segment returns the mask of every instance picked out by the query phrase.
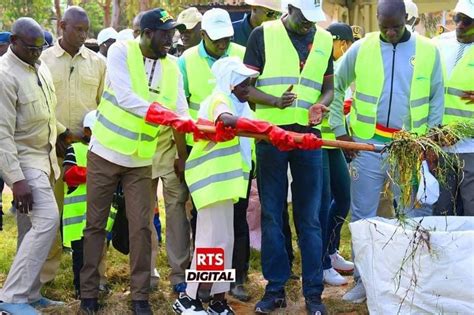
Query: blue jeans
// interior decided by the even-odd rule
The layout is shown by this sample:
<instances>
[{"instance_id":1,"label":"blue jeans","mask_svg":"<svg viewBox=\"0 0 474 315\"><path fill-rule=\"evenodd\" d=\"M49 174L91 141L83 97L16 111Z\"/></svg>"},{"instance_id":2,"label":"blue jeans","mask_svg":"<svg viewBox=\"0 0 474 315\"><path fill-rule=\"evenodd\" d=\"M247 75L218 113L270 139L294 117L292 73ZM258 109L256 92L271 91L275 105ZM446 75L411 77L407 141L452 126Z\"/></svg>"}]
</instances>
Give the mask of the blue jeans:
<instances>
[{"instance_id":1,"label":"blue jeans","mask_svg":"<svg viewBox=\"0 0 474 315\"><path fill-rule=\"evenodd\" d=\"M329 255L335 254L339 247L341 230L350 208L350 177L346 160L341 150L337 149L323 149L323 193L320 219L324 234L323 244L324 248L323 267L324 270L331 268L331 262ZM327 215L327 223L325 226L321 217L325 212Z\"/></svg>"},{"instance_id":2,"label":"blue jeans","mask_svg":"<svg viewBox=\"0 0 474 315\"><path fill-rule=\"evenodd\" d=\"M257 173L258 185L262 210L261 226L262 230L262 242L261 261L263 274L268 283L266 287L266 292L273 292L282 291L290 275L290 265L285 244L285 237L283 233L283 211L287 196L287 168L289 162L293 180L291 184L293 209L295 223L298 228L298 241L301 252L302 262L303 296L308 297L321 294L324 289L322 275L322 237L319 216L322 188L322 155L321 150L313 150L309 151L297 150L286 152L282 152L270 144L263 142L259 142L256 147L257 151Z\"/></svg>"}]
</instances>

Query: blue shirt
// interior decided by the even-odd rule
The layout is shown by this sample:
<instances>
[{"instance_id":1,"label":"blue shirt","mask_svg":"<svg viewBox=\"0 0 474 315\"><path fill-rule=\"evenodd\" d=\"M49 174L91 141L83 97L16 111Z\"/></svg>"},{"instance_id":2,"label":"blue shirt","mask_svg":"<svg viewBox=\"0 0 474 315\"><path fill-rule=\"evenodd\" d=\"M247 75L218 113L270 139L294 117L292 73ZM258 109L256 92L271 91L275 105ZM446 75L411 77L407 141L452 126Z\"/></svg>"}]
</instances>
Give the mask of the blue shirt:
<instances>
[{"instance_id":1,"label":"blue shirt","mask_svg":"<svg viewBox=\"0 0 474 315\"><path fill-rule=\"evenodd\" d=\"M178 58L178 65L183 77L183 82L185 94L188 99L190 97L189 86L187 75L185 60L183 54L182 56ZM206 50L204 46L204 42L202 41L201 41L198 46L198 52L200 57L206 59L210 69L214 63L217 59L209 55ZM222 57L228 57L228 54L229 48L224 54Z\"/></svg>"},{"instance_id":2,"label":"blue shirt","mask_svg":"<svg viewBox=\"0 0 474 315\"><path fill-rule=\"evenodd\" d=\"M252 28L250 22L250 14L245 14L243 18L240 20L236 21L232 23L234 29L234 33L233 42L243 46L246 47L251 31L252 33Z\"/></svg>"}]
</instances>

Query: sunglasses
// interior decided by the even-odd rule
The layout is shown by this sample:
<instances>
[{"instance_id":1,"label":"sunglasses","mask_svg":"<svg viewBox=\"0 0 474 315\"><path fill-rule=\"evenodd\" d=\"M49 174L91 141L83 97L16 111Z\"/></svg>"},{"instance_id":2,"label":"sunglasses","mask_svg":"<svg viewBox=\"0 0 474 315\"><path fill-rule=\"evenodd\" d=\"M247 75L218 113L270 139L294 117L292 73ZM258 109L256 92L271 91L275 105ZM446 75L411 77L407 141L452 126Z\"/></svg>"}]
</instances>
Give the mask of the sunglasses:
<instances>
[{"instance_id":1,"label":"sunglasses","mask_svg":"<svg viewBox=\"0 0 474 315\"><path fill-rule=\"evenodd\" d=\"M468 16L459 14L457 14L453 17L453 21L457 24L461 22L464 26L469 26L472 24L473 24L474 19Z\"/></svg>"},{"instance_id":2,"label":"sunglasses","mask_svg":"<svg viewBox=\"0 0 474 315\"><path fill-rule=\"evenodd\" d=\"M266 10L266 13L265 14L267 18L278 18L281 14L280 12L272 10Z\"/></svg>"},{"instance_id":3,"label":"sunglasses","mask_svg":"<svg viewBox=\"0 0 474 315\"><path fill-rule=\"evenodd\" d=\"M47 46L47 43L46 43L41 46L31 46L25 43L22 39L18 37L18 39L26 49L30 51L32 53L38 52L42 52L45 47L46 44Z\"/></svg>"}]
</instances>

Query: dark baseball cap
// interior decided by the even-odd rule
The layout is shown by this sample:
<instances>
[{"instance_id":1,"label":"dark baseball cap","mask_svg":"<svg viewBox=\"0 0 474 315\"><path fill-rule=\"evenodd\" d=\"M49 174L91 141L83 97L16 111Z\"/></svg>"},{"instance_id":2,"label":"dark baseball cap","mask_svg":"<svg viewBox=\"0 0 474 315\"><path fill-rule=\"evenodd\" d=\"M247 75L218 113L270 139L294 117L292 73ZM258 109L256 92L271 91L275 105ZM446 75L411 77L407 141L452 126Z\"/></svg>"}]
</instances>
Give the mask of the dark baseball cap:
<instances>
[{"instance_id":1,"label":"dark baseball cap","mask_svg":"<svg viewBox=\"0 0 474 315\"><path fill-rule=\"evenodd\" d=\"M332 35L334 40L345 40L349 41L354 42L354 39L352 29L348 24L342 23L333 23L328 27L327 31L329 31Z\"/></svg>"},{"instance_id":2,"label":"dark baseball cap","mask_svg":"<svg viewBox=\"0 0 474 315\"><path fill-rule=\"evenodd\" d=\"M177 29L180 31L184 31L187 27L183 24L178 24L170 14L166 10L159 8L147 11L143 15L140 21L140 28L142 31L147 28L151 30L164 30Z\"/></svg>"}]
</instances>

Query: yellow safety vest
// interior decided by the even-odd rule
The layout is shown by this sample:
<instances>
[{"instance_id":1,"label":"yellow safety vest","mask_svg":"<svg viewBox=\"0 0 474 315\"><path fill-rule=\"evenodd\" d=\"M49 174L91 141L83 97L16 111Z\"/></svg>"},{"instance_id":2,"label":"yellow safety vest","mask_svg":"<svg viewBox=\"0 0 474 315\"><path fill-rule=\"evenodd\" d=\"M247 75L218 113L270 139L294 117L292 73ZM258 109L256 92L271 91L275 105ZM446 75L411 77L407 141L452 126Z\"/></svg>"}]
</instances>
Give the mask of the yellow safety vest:
<instances>
[{"instance_id":1,"label":"yellow safety vest","mask_svg":"<svg viewBox=\"0 0 474 315\"><path fill-rule=\"evenodd\" d=\"M294 85L293 92L297 94L298 98L292 106L282 109L257 103L256 114L257 119L264 120L277 125L299 124L304 126L308 126L308 109L317 102L320 96L328 61L332 54L333 40L331 35L326 31L318 26L314 39L312 48L302 71L300 71L300 60L297 52L293 45L281 20L263 23L265 54L265 66L263 72L259 77L256 83L256 87L265 93L280 97L290 84Z\"/></svg>"},{"instance_id":2,"label":"yellow safety vest","mask_svg":"<svg viewBox=\"0 0 474 315\"><path fill-rule=\"evenodd\" d=\"M190 95L189 102L189 111L192 118L196 120L198 116L200 105L207 97L211 95L213 90L216 85L215 79L212 74L211 69L206 58L201 57L199 53L199 44L187 50L182 54L185 61L185 66L188 82L188 87ZM228 51L228 56L237 56L243 61L245 53L245 47L239 45L231 42Z\"/></svg>"},{"instance_id":3,"label":"yellow safety vest","mask_svg":"<svg viewBox=\"0 0 474 315\"><path fill-rule=\"evenodd\" d=\"M470 104L460 98L463 94L464 91L470 91L474 90L474 47L470 47L469 49L454 68L449 78L445 77L445 110L443 120L443 124L448 124L459 121L466 121L473 122L474 116L474 105Z\"/></svg>"},{"instance_id":4,"label":"yellow safety vest","mask_svg":"<svg viewBox=\"0 0 474 315\"><path fill-rule=\"evenodd\" d=\"M87 194L86 184L81 184L72 193L67 193L68 189L66 183L64 186L65 191L64 206L62 217L63 237L63 245L70 248L72 241L80 240L83 236L83 230L86 226ZM73 149L74 149L77 167L87 167L87 156L88 146L82 143L76 143L72 144ZM112 229L117 210L112 207L107 222L106 231L109 233Z\"/></svg>"},{"instance_id":5,"label":"yellow safety vest","mask_svg":"<svg viewBox=\"0 0 474 315\"><path fill-rule=\"evenodd\" d=\"M370 139L374 136L376 125L378 104L383 90L384 82L384 70L380 42L380 32L375 32L367 35L359 50L355 66L355 80L356 90L350 114L350 120L351 128L355 136L362 139ZM431 87L431 77L436 58L436 48L428 39L422 36L416 36L416 47L413 76L410 91L410 104L411 125L405 127L409 127L411 131L421 135L426 133L428 129L428 123L429 106Z\"/></svg>"},{"instance_id":6,"label":"yellow safety vest","mask_svg":"<svg viewBox=\"0 0 474 315\"><path fill-rule=\"evenodd\" d=\"M237 137L232 140L224 142L215 143L208 141L200 141L196 142L186 163L185 172L185 178L194 203L198 210L204 207L217 202L231 199L237 202L239 198L246 198L248 182L250 175L250 168L244 160L240 151L239 138ZM209 104L208 117L212 120L214 107L224 102L233 109L232 101L226 96L222 94L214 94Z\"/></svg>"},{"instance_id":7,"label":"yellow safety vest","mask_svg":"<svg viewBox=\"0 0 474 315\"><path fill-rule=\"evenodd\" d=\"M182 54L185 61L185 69L188 81L188 89L190 94L189 101L189 112L192 119L197 120L200 105L207 97L211 95L216 84L215 79L212 74L211 69L206 58L203 58L199 53L200 44L187 50ZM243 61L245 53L245 47L231 42L227 52L228 56L237 56ZM193 138L191 134L186 134L186 143L191 146L194 144Z\"/></svg>"},{"instance_id":8,"label":"yellow safety vest","mask_svg":"<svg viewBox=\"0 0 474 315\"><path fill-rule=\"evenodd\" d=\"M94 126L93 131L95 137L101 144L110 149L125 155L136 155L143 159L151 159L155 153L158 139L159 126L145 121L143 117L121 107L111 89L105 89L100 103L98 109L97 121ZM177 100L178 90L179 69L175 61L168 57L161 59L162 71L165 77L161 83L161 91L160 95L156 97L149 92L148 80L144 68L144 60L138 42L132 40L127 42L128 49L127 54L127 62L133 91L142 98L151 102L158 102L170 109L175 109Z\"/></svg>"}]
</instances>

